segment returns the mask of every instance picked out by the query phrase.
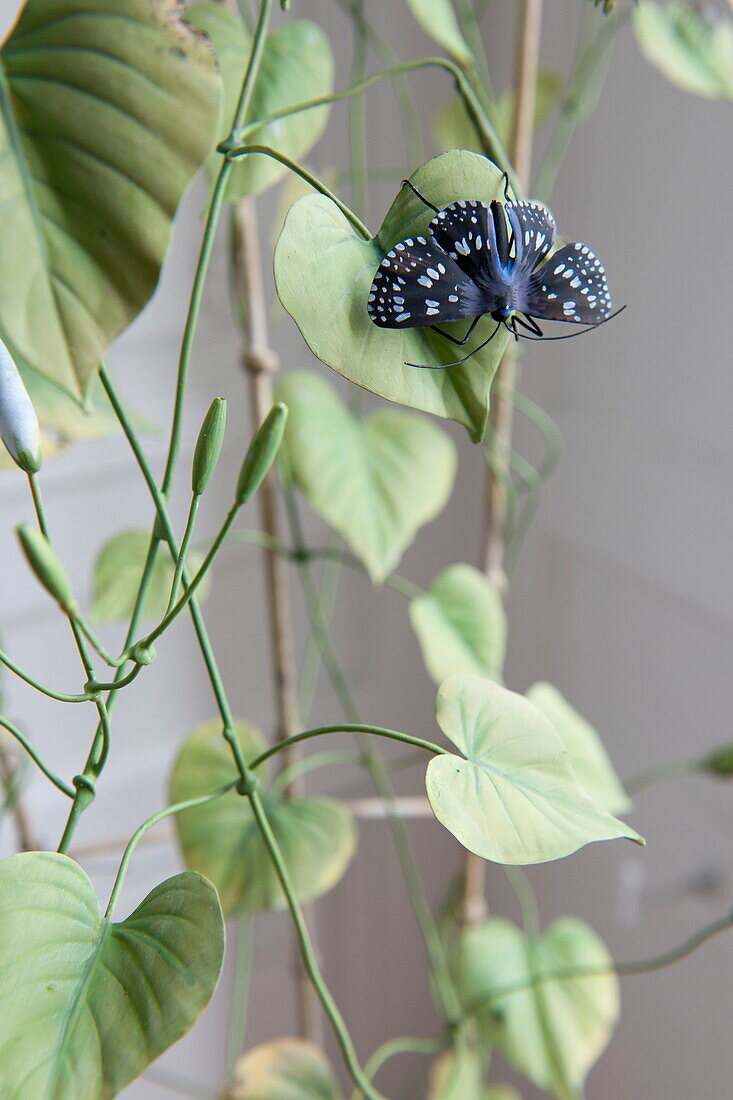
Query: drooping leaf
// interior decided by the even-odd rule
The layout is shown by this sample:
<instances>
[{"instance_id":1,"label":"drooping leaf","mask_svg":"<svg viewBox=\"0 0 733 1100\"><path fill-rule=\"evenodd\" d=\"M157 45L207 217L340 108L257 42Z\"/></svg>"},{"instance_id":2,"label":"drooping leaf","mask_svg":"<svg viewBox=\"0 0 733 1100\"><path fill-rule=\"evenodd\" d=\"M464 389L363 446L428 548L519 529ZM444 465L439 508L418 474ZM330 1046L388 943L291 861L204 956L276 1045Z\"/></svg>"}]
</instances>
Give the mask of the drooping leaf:
<instances>
[{"instance_id":1,"label":"drooping leaf","mask_svg":"<svg viewBox=\"0 0 733 1100\"><path fill-rule=\"evenodd\" d=\"M646 59L670 81L688 92L712 99L733 99L733 21L711 8L680 2L673 2L662 6L650 0L645 1L633 10L634 26L639 46Z\"/></svg>"},{"instance_id":2,"label":"drooping leaf","mask_svg":"<svg viewBox=\"0 0 733 1100\"><path fill-rule=\"evenodd\" d=\"M557 688L547 682L538 682L527 691L526 697L549 719L569 753L572 767L583 789L598 803L611 813L626 813L631 807L631 802L615 772L601 739L595 730L567 701Z\"/></svg>"},{"instance_id":3,"label":"drooping leaf","mask_svg":"<svg viewBox=\"0 0 733 1100\"><path fill-rule=\"evenodd\" d=\"M446 680L437 694L437 721L444 733L464 754L465 758L449 754L434 757L428 766L426 781L428 797L436 817L469 850L486 859L508 864L530 864L561 858L590 842L624 837L643 844L642 837L589 798L570 767L569 755L548 719L528 699L486 679L458 673Z\"/></svg>"},{"instance_id":4,"label":"drooping leaf","mask_svg":"<svg viewBox=\"0 0 733 1100\"><path fill-rule=\"evenodd\" d=\"M473 61L473 55L461 32L452 4L450 0L407 0L408 5L416 21L425 32L452 57L461 64L468 65Z\"/></svg>"},{"instance_id":5,"label":"drooping leaf","mask_svg":"<svg viewBox=\"0 0 733 1100\"><path fill-rule=\"evenodd\" d=\"M453 362L470 348L459 349L427 328L392 330L375 326L367 314L367 301L374 273L385 255L397 242L425 233L432 214L408 188L402 188L392 204L376 238L364 239L330 200L318 194L305 196L292 206L275 250L275 275L278 295L314 354L344 377L389 400L457 421L466 426L474 442L482 438L488 413L489 387L506 345L506 333L500 331L488 346L461 366L435 370L418 369L406 363L435 364ZM504 195L501 171L484 157L466 151L451 151L429 161L410 176L415 186L439 208L464 197L488 202ZM475 340L486 339L492 328L479 324ZM457 324L452 329L460 339L466 326Z\"/></svg>"},{"instance_id":6,"label":"drooping leaf","mask_svg":"<svg viewBox=\"0 0 733 1100\"><path fill-rule=\"evenodd\" d=\"M89 617L96 623L113 622L126 619L131 615L142 575L150 540L150 533L140 530L129 530L112 537L100 550L93 567L93 600ZM157 557L143 607L143 617L160 618L166 611L174 574L174 564L166 548L161 548ZM197 598L204 600L210 588L210 578L206 575L197 589ZM189 570L193 573L201 563L201 556L191 551L187 558Z\"/></svg>"},{"instance_id":7,"label":"drooping leaf","mask_svg":"<svg viewBox=\"0 0 733 1100\"><path fill-rule=\"evenodd\" d=\"M619 1013L618 978L610 969L613 961L604 943L586 923L576 918L566 917L553 922L541 937L529 937L504 919L492 919L464 932L461 950L459 984L466 1007L478 1017L488 1039L518 1069L536 1085L561 1100L580 1100L587 1074L608 1043ZM582 978L568 975L591 972Z\"/></svg>"},{"instance_id":8,"label":"drooping leaf","mask_svg":"<svg viewBox=\"0 0 733 1100\"><path fill-rule=\"evenodd\" d=\"M141 310L153 293L168 246L172 219L184 191L213 143L219 106L220 82L210 48L181 19L177 6L165 0L28 0L0 53L0 333L15 355L75 398L83 395L105 349Z\"/></svg>"},{"instance_id":9,"label":"drooping leaf","mask_svg":"<svg viewBox=\"0 0 733 1100\"><path fill-rule=\"evenodd\" d=\"M432 678L439 684L455 672L473 673L501 681L506 644L506 617L500 596L480 571L467 564L457 564L447 568L434 579L426 594L413 600L410 605L410 619L418 639L426 666Z\"/></svg>"},{"instance_id":10,"label":"drooping leaf","mask_svg":"<svg viewBox=\"0 0 733 1100\"><path fill-rule=\"evenodd\" d=\"M447 434L426 418L411 412L391 409L381 410L360 421L354 417L330 384L316 374L300 371L287 374L277 387L277 397L288 405L290 412L284 440L286 474L304 491L312 508L342 536L376 582L382 581L395 566L420 526L436 516L446 504L453 486L456 464L455 448Z\"/></svg>"},{"instance_id":11,"label":"drooping leaf","mask_svg":"<svg viewBox=\"0 0 733 1100\"><path fill-rule=\"evenodd\" d=\"M68 856L35 851L14 856L0 863L0 1000L3 1024L0 1030L0 1062L3 1095L18 1100L110 1100L193 1025L214 992L223 960L224 930L220 906L213 887L196 873L184 872L158 885L128 918L117 924L100 917L96 896L86 873Z\"/></svg>"},{"instance_id":12,"label":"drooping leaf","mask_svg":"<svg viewBox=\"0 0 733 1100\"><path fill-rule=\"evenodd\" d=\"M247 124L308 100L327 95L333 90L334 65L329 41L322 29L312 21L300 19L288 22L267 36L248 115L245 120ZM211 41L218 59L224 86L224 104L220 122L219 141L229 135L252 41L238 13L215 0L204 0L188 9L187 17L198 30L205 32ZM259 128L247 136L247 144L269 145L295 161L301 160L319 140L327 124L330 108L326 106L294 115ZM287 173L286 167L263 155L251 155L244 158L234 167L227 190L227 197L230 201L263 191ZM209 173L214 179L221 165L221 156L214 152L208 160Z\"/></svg>"},{"instance_id":13,"label":"drooping leaf","mask_svg":"<svg viewBox=\"0 0 733 1100\"><path fill-rule=\"evenodd\" d=\"M254 1048L239 1060L236 1067L234 1084L224 1095L223 1100L341 1100L342 1094L328 1060L320 1049L312 1043L299 1039L280 1039Z\"/></svg>"},{"instance_id":14,"label":"drooping leaf","mask_svg":"<svg viewBox=\"0 0 733 1100\"><path fill-rule=\"evenodd\" d=\"M483 1061L479 1053L475 1049L464 1046L456 1050L449 1050L440 1055L431 1066L429 1074L429 1085L427 1100L485 1100L484 1071Z\"/></svg>"},{"instance_id":15,"label":"drooping leaf","mask_svg":"<svg viewBox=\"0 0 733 1100\"><path fill-rule=\"evenodd\" d=\"M246 799L232 791L211 803L176 815L179 842L188 868L200 871L216 885L225 914L285 908L285 898ZM279 843L299 898L304 901L324 894L340 880L355 851L356 835L353 819L342 804L331 798L308 798L284 801L263 790L263 801L273 831ZM171 777L171 802L183 801L232 782L237 777L229 747L222 737L220 720L200 725L185 741L177 757ZM236 730L246 758L251 759L262 749L261 734L240 722Z\"/></svg>"}]
</instances>

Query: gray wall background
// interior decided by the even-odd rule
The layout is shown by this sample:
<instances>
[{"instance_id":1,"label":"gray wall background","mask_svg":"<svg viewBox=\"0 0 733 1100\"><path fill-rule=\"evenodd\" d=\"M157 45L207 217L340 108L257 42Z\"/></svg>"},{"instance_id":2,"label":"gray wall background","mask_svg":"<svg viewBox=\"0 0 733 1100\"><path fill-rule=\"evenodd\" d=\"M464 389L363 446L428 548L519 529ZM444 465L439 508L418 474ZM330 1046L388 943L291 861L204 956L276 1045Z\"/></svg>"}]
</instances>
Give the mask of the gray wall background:
<instances>
[{"instance_id":1,"label":"gray wall background","mask_svg":"<svg viewBox=\"0 0 733 1100\"><path fill-rule=\"evenodd\" d=\"M733 398L729 347L731 108L684 95L646 66L627 31L619 42L597 118L579 131L552 203L563 233L589 242L606 262L616 299L630 308L610 326L580 341L527 349L524 371L525 390L555 417L565 437L565 453L526 545L511 599L510 686L522 691L536 679L550 678L599 729L622 776L662 759L687 759L729 739L733 622L730 410ZM622 843L597 846L531 873L545 923L568 911L588 918L621 960L663 951L731 907L730 789L690 778L641 794L632 821L649 839L644 853ZM422 950L383 823L364 822L357 858L341 884L316 907L326 972L364 1056L393 1033L435 1034ZM723 1096L730 1093L733 937L721 937L672 970L623 981L621 1022L609 1049L590 1076L591 1098ZM115 744L99 797L78 830L79 845L122 837L164 802L166 773L181 737L214 711L189 626L184 621L160 647L154 670L126 693L117 711ZM423 670L402 599L345 576L334 621L339 648L368 720L433 735L433 688ZM121 440L84 445L47 466L43 479L55 535L78 591L87 591L94 552L122 525L147 526L151 511ZM158 296L112 351L111 364L131 403L160 425L167 421L182 319L199 238L203 190L196 185L185 200ZM238 548L224 552L206 614L237 712L269 731L272 712L260 565L256 551ZM55 684L76 684L79 674L67 633L19 562L11 528L32 512L21 477L0 477L0 622L9 652ZM217 527L248 433L245 388L235 369L237 342L228 307L225 258L220 249L207 288L188 406L189 441L212 395L230 397L230 426L224 463L202 511L201 535ZM423 584L451 561L478 559L483 478L480 458L459 430L453 430L462 464L451 504L405 556L401 571ZM259 919L248 1045L292 1032L290 939L285 917ZM91 732L91 716L55 706L8 680L9 709L59 769L83 758ZM213 1002L192 1033L162 1059L162 1067L215 1087L222 1078L230 968ZM435 902L460 868L461 852L437 823L425 819L409 827ZM400 164L401 140L390 95L379 88L369 95L370 151L376 164ZM580 0L554 0L546 5L543 63L563 67L569 61ZM129 874L125 903L130 907L179 864L171 844L141 849ZM499 86L511 70L514 3L494 1L486 25L487 45ZM369 4L371 14L405 57L434 52L399 4ZM321 19L334 37L341 86L349 81L348 25L329 0L300 0L294 13ZM42 843L54 847L63 816L59 799L34 775L28 800ZM272 335L286 366L320 368L275 304ZM389 1096L420 1097L424 1062L405 1057L379 1079ZM347 161L348 115L341 106L312 162L322 168ZM414 78L426 119L450 92L446 81L436 74ZM500 870L488 874L491 910L517 917ZM102 896L111 886L115 857L84 860ZM400 178L374 188L367 218L377 224ZM171 1091L147 1079L127 1089L129 1100L163 1100ZM314 718L336 717L337 705L323 682ZM346 795L368 790L345 773L335 783ZM419 770L401 778L404 791L419 792ZM161 436L146 441L154 462L162 462ZM10 24L16 4L1 0L2 22ZM276 200L271 195L260 204L265 227ZM182 474L177 509L184 515L186 474ZM292 594L299 624L303 618L295 576ZM0 842L9 852L13 835L6 824ZM316 521L309 525L314 542L325 537ZM540 1095L523 1084L524 1098Z\"/></svg>"}]
</instances>

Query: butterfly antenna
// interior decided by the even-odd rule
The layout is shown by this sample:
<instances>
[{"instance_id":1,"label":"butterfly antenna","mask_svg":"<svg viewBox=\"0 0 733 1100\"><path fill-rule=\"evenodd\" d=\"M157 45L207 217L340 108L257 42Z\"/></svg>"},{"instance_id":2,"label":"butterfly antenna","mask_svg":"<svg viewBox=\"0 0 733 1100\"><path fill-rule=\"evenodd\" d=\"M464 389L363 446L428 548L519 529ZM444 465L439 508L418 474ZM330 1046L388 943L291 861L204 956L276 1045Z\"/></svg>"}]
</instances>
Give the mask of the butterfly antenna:
<instances>
[{"instance_id":1,"label":"butterfly antenna","mask_svg":"<svg viewBox=\"0 0 733 1100\"><path fill-rule=\"evenodd\" d=\"M438 365L420 364L405 362L405 365L422 369L442 369L461 365L488 345L494 337L501 326L502 322L497 322L496 326L491 335L483 342L462 358L454 362L437 364Z\"/></svg>"},{"instance_id":2,"label":"butterfly antenna","mask_svg":"<svg viewBox=\"0 0 733 1100\"><path fill-rule=\"evenodd\" d=\"M628 307L624 305L602 320L577 331L556 336L533 336L517 333L524 340L542 342L563 340L579 336L596 329L616 317Z\"/></svg>"},{"instance_id":3,"label":"butterfly antenna","mask_svg":"<svg viewBox=\"0 0 733 1100\"><path fill-rule=\"evenodd\" d=\"M413 185L409 179L402 179L402 186L408 186L413 192L422 202L436 213L439 213L439 208L431 202Z\"/></svg>"}]
</instances>

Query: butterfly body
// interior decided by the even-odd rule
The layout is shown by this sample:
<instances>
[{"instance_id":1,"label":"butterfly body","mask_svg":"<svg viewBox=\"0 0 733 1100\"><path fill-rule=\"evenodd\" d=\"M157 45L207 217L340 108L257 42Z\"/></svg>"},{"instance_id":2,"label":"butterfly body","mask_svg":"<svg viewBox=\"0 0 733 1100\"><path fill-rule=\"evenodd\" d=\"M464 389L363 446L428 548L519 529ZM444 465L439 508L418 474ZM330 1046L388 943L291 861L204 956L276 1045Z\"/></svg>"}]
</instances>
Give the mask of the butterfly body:
<instances>
[{"instance_id":1,"label":"butterfly body","mask_svg":"<svg viewBox=\"0 0 733 1100\"><path fill-rule=\"evenodd\" d=\"M587 246L579 242L562 246L550 256L556 237L556 223L551 213L543 204L531 202L460 200L441 210L420 196L435 212L425 235L400 242L384 257L373 279L367 309L375 325L387 328L433 326L470 318L475 320L486 314L515 333L518 316L593 325L608 319L612 307L604 268ZM530 321L528 326L541 335L537 325Z\"/></svg>"}]
</instances>

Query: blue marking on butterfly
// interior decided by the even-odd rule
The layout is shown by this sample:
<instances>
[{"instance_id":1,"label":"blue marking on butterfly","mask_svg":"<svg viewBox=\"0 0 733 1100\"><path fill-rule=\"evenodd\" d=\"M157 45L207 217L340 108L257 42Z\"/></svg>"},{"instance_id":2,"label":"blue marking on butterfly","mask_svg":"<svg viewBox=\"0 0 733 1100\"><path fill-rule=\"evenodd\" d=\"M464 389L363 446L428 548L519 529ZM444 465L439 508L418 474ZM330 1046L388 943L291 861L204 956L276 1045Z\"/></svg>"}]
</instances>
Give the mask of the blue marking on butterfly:
<instances>
[{"instance_id":1,"label":"blue marking on butterfly","mask_svg":"<svg viewBox=\"0 0 733 1100\"><path fill-rule=\"evenodd\" d=\"M534 202L460 200L441 210L434 206L405 181L435 213L424 236L417 236L396 244L383 259L373 279L367 307L370 318L376 326L400 329L449 323L465 319L474 319L462 341L441 332L456 344L465 344L479 318L488 314L500 325L504 324L517 337L516 321L539 337L543 334L533 318L594 326L610 318L612 303L603 265L585 244L579 242L563 245L548 257L555 243L556 223L550 211L542 204Z\"/></svg>"}]
</instances>

